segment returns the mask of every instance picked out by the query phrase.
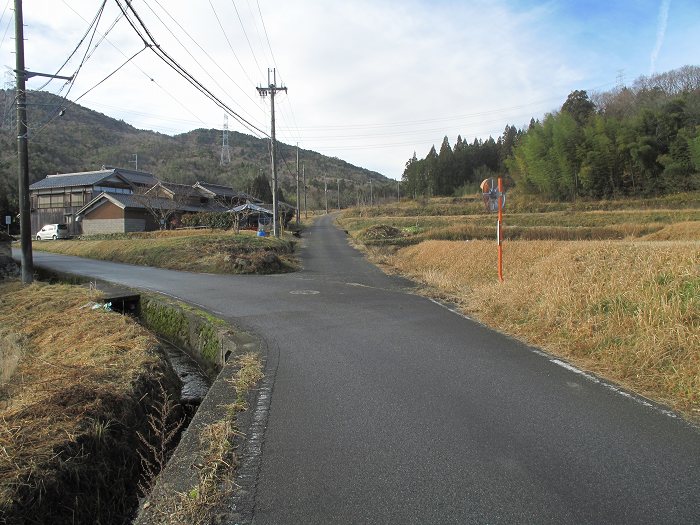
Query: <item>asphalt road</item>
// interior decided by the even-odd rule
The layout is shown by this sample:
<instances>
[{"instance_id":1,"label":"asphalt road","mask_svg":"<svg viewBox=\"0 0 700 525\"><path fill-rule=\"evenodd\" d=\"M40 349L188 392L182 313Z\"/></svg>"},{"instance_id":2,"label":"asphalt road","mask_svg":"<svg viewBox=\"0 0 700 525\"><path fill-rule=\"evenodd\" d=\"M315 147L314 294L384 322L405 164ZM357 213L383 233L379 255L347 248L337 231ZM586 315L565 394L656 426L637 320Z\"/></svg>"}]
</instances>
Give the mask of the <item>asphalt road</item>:
<instances>
[{"instance_id":1,"label":"asphalt road","mask_svg":"<svg viewBox=\"0 0 700 525\"><path fill-rule=\"evenodd\" d=\"M552 358L411 293L409 282L382 274L348 246L343 234L325 217L305 234L304 271L282 276L214 276L98 262L34 252L35 264L160 291L200 305L263 337L269 347L268 380L272 387L267 421L248 511L255 524L402 523L612 523L619 524L700 523L700 433L697 429L602 382L563 367Z\"/></svg>"}]
</instances>

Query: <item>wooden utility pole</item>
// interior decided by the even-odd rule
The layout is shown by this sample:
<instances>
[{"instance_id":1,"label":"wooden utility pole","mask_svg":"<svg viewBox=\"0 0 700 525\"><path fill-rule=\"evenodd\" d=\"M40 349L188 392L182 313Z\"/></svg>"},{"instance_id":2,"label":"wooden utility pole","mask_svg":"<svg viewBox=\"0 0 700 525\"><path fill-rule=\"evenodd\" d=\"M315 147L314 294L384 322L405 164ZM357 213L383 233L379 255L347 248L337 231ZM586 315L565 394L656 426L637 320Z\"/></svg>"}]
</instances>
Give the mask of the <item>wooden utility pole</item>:
<instances>
[{"instance_id":1,"label":"wooden utility pole","mask_svg":"<svg viewBox=\"0 0 700 525\"><path fill-rule=\"evenodd\" d=\"M22 283L29 284L33 282L33 260L31 238L31 228L29 194L28 136L28 131L26 107L26 91L25 87L26 75L24 60L24 48L22 0L14 0L15 12L16 64L16 83L17 133L18 159L20 227L21 243L21 275Z\"/></svg>"},{"instance_id":2,"label":"wooden utility pole","mask_svg":"<svg viewBox=\"0 0 700 525\"><path fill-rule=\"evenodd\" d=\"M325 205L325 213L328 214L328 196L327 179L328 178L324 177L324 185Z\"/></svg>"},{"instance_id":3,"label":"wooden utility pole","mask_svg":"<svg viewBox=\"0 0 700 525\"><path fill-rule=\"evenodd\" d=\"M338 198L337 203L338 210L339 212L341 208L340 201L340 179L337 179L337 194Z\"/></svg>"},{"instance_id":4,"label":"wooden utility pole","mask_svg":"<svg viewBox=\"0 0 700 525\"><path fill-rule=\"evenodd\" d=\"M33 260L31 240L31 225L29 192L28 134L26 92L26 79L36 76L72 80L73 77L45 74L25 70L22 0L14 0L15 15L16 73L17 140L18 150L18 180L20 222L21 250L21 278L23 284L30 284L33 280Z\"/></svg>"},{"instance_id":5,"label":"wooden utility pole","mask_svg":"<svg viewBox=\"0 0 700 525\"><path fill-rule=\"evenodd\" d=\"M277 91L282 91L287 92L287 87L276 87L276 69L268 70L268 87L258 87L257 89L260 95L264 97L269 94L271 102L271 158L272 180L273 206L273 234L276 238L280 236L279 219L278 186L277 174L276 155L275 124L275 109L274 98ZM272 71L272 82L269 76Z\"/></svg>"}]
</instances>

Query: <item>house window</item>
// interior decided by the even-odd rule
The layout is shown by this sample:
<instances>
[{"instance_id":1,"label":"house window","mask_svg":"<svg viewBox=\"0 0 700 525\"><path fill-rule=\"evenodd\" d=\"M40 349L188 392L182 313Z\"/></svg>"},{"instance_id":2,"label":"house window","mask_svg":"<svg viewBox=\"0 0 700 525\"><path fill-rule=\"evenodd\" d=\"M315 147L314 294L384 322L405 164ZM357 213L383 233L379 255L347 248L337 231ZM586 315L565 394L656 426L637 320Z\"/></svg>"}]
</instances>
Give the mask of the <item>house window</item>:
<instances>
[{"instance_id":1,"label":"house window","mask_svg":"<svg viewBox=\"0 0 700 525\"><path fill-rule=\"evenodd\" d=\"M64 207L64 194L60 194L56 195L38 195L38 208L59 208Z\"/></svg>"},{"instance_id":2,"label":"house window","mask_svg":"<svg viewBox=\"0 0 700 525\"><path fill-rule=\"evenodd\" d=\"M74 207L82 206L84 203L84 194L82 193L72 193L70 196L70 205Z\"/></svg>"},{"instance_id":3,"label":"house window","mask_svg":"<svg viewBox=\"0 0 700 525\"><path fill-rule=\"evenodd\" d=\"M131 188L105 187L107 186L95 186L94 189L95 193L103 192L117 194L132 194L133 192Z\"/></svg>"}]
</instances>

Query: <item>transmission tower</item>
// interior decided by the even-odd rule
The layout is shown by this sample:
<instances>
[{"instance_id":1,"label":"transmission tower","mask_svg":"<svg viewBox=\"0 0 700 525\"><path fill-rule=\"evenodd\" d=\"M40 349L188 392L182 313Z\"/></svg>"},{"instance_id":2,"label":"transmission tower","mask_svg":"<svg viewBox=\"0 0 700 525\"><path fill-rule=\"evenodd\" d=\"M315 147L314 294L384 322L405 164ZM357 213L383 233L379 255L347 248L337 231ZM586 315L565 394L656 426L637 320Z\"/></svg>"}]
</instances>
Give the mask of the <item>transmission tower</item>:
<instances>
[{"instance_id":1,"label":"transmission tower","mask_svg":"<svg viewBox=\"0 0 700 525\"><path fill-rule=\"evenodd\" d=\"M224 120L222 136L222 143L220 165L230 164L231 158L229 142L229 137L228 116L226 113L224 116Z\"/></svg>"},{"instance_id":2,"label":"transmission tower","mask_svg":"<svg viewBox=\"0 0 700 525\"><path fill-rule=\"evenodd\" d=\"M620 69L617 71L616 84L616 88L617 90L621 90L623 89L625 85L624 74L624 69Z\"/></svg>"}]
</instances>

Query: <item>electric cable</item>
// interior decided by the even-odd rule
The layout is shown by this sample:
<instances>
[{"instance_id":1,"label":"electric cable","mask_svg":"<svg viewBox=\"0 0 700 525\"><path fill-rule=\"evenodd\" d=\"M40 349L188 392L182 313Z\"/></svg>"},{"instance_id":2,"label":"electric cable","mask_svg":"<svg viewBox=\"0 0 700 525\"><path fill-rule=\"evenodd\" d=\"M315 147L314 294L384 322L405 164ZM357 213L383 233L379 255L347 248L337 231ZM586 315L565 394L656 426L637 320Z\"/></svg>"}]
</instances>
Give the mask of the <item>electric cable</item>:
<instances>
[{"instance_id":1,"label":"electric cable","mask_svg":"<svg viewBox=\"0 0 700 525\"><path fill-rule=\"evenodd\" d=\"M80 39L78 43L68 57L64 62L58 69L54 75L58 75L62 70L68 63L79 49L82 44L90 33L93 28L94 24L98 21L105 6L107 0L103 0L103 1L95 16L91 22L83 35ZM49 78L44 84L37 88L37 92L42 90L52 81L56 79L52 78ZM63 0L64 4L67 3Z\"/></svg>"},{"instance_id":2,"label":"electric cable","mask_svg":"<svg viewBox=\"0 0 700 525\"><path fill-rule=\"evenodd\" d=\"M158 5L167 15L184 33L207 57L253 104L260 108L259 104L250 96L248 92L241 87L213 58L165 8L158 0L154 0ZM199 64L199 62L183 44L167 25L166 25L145 0L144 4L154 15L165 28L196 63ZM222 91L226 92L226 90L211 76L206 69L202 68L209 77ZM253 120L255 117L249 114L241 105L242 111L248 113Z\"/></svg>"},{"instance_id":3,"label":"electric cable","mask_svg":"<svg viewBox=\"0 0 700 525\"><path fill-rule=\"evenodd\" d=\"M206 123L186 105L178 99L135 62L129 62L134 67L166 94L184 110L190 114L202 124L206 125ZM128 56L105 36L105 41L125 58ZM86 22L87 21L81 14L68 4L66 4L75 14ZM123 14L119 15L123 17Z\"/></svg>"},{"instance_id":4,"label":"electric cable","mask_svg":"<svg viewBox=\"0 0 700 525\"><path fill-rule=\"evenodd\" d=\"M10 26L13 19L14 18L10 16L6 25L5 28L2 39L0 41L0 49L4 43L6 36ZM8 0L6 4L2 14L0 17L0 24L3 19L4 19L5 13L6 13L10 3L10 0Z\"/></svg>"},{"instance_id":5,"label":"electric cable","mask_svg":"<svg viewBox=\"0 0 700 525\"><path fill-rule=\"evenodd\" d=\"M257 58L252 46L249 38L246 31L241 17L234 0L230 0L233 6L242 29L252 55L255 62L258 68L260 75L263 76L262 68L258 62Z\"/></svg>"},{"instance_id":6,"label":"electric cable","mask_svg":"<svg viewBox=\"0 0 700 525\"><path fill-rule=\"evenodd\" d=\"M120 70L128 63L145 50L149 46L144 46L143 48L135 53L113 71L101 80L91 87L81 95L74 100L73 102L77 103L79 100L94 89L96 88Z\"/></svg>"},{"instance_id":7,"label":"electric cable","mask_svg":"<svg viewBox=\"0 0 700 525\"><path fill-rule=\"evenodd\" d=\"M251 84L255 85L255 83L249 76L247 71L242 64L237 55L223 26L220 19L218 14L211 0L209 0L209 5L210 5L215 17L224 36L233 55L240 67L243 72L249 80Z\"/></svg>"},{"instance_id":8,"label":"electric cable","mask_svg":"<svg viewBox=\"0 0 700 525\"><path fill-rule=\"evenodd\" d=\"M154 54L186 80L194 87L221 108L228 112L230 116L236 120L255 135L257 135L256 131L265 136L269 136L268 134L237 113L215 95L171 57L162 48L153 38L143 21L135 10L132 4L127 0L127 8L134 16L143 30L150 40L149 42L129 16L119 0L115 0L117 4L124 13L126 19L143 42Z\"/></svg>"},{"instance_id":9,"label":"electric cable","mask_svg":"<svg viewBox=\"0 0 700 525\"><path fill-rule=\"evenodd\" d=\"M260 0L256 0L259 15L260 19L264 32L267 42L270 53L275 70L279 73L281 83L284 83L282 74L277 64L266 27L260 6L259 1ZM287 97L287 103L289 104L290 110L292 114L292 121L297 128L296 120L291 102L291 98ZM287 120L286 116L284 112L284 106L280 106L281 112L284 119ZM299 143L300 135L297 132L296 138Z\"/></svg>"},{"instance_id":10,"label":"electric cable","mask_svg":"<svg viewBox=\"0 0 700 525\"><path fill-rule=\"evenodd\" d=\"M56 113L47 121L40 126L32 135L35 137L41 133L50 123L63 114L63 105L67 99L84 64L88 53L96 32L107 1L104 0L98 11L98 12L92 24L92 33L85 52L82 59L75 72L68 81L65 82L59 92L59 94L68 85L68 89L64 95L63 95L61 104L56 106L56 108L62 108L61 110Z\"/></svg>"}]
</instances>

